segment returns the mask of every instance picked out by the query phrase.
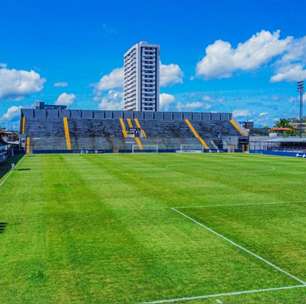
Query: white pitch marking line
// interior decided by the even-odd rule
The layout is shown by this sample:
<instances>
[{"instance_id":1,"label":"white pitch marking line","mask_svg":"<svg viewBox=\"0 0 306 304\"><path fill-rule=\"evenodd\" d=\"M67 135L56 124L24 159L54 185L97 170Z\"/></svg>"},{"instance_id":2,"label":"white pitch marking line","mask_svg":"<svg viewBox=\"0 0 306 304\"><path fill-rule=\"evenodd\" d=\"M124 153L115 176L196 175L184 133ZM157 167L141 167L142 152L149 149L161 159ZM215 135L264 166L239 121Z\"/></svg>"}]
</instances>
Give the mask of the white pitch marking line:
<instances>
[{"instance_id":1,"label":"white pitch marking line","mask_svg":"<svg viewBox=\"0 0 306 304\"><path fill-rule=\"evenodd\" d=\"M260 260L268 265L298 282L306 286L306 282L305 282L297 277L282 269L276 265L262 257L253 252L246 248L233 241L209 227L204 224L199 222L191 217L180 211L174 208L170 208L172 210L188 219L193 222L197 224L208 231L221 238L234 246Z\"/></svg>"},{"instance_id":2,"label":"white pitch marking line","mask_svg":"<svg viewBox=\"0 0 306 304\"><path fill-rule=\"evenodd\" d=\"M301 288L305 288L306 286L306 285L292 285L294 286L290 286L271 288L261 289L249 290L232 292L215 294L211 294L199 296L195 296L176 298L160 300L142 302L142 304L159 304L170 303L183 302L195 300L200 300L212 298L223 297L235 296L251 294L269 292L277 291L294 289Z\"/></svg>"},{"instance_id":3,"label":"white pitch marking line","mask_svg":"<svg viewBox=\"0 0 306 304\"><path fill-rule=\"evenodd\" d=\"M6 181L8 178L17 167L22 161L24 159L24 155L20 160L15 167L16 168L12 168L0 181L0 187L3 186L3 185Z\"/></svg>"},{"instance_id":4,"label":"white pitch marking line","mask_svg":"<svg viewBox=\"0 0 306 304\"><path fill-rule=\"evenodd\" d=\"M200 296L196 296L177 298L169 299L144 302L141 304L155 304L170 303L187 301L205 299L219 297L236 296L241 295L258 293L269 292L284 290L294 289L299 288L305 288L306 286L304 285L295 285L293 286L289 286L272 288L260 289L241 291L224 293L214 294L204 295Z\"/></svg>"},{"instance_id":5,"label":"white pitch marking line","mask_svg":"<svg viewBox=\"0 0 306 304\"><path fill-rule=\"evenodd\" d=\"M191 206L181 206L171 207L171 209L184 209L203 208L224 207L237 207L242 206L240 207L247 206L253 206L272 205L285 205L297 203L305 203L305 201L298 201L294 202L277 202L259 203L248 203L230 204L221 204L209 205L195 206L189 205Z\"/></svg>"}]
</instances>

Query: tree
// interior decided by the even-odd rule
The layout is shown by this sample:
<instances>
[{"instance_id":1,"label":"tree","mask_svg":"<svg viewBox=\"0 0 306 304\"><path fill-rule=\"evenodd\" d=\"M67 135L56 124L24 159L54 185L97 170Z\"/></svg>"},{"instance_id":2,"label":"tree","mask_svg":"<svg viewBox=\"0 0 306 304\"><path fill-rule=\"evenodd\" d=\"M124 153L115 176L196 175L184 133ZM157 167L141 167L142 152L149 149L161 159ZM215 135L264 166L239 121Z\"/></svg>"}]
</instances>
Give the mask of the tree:
<instances>
[{"instance_id":1,"label":"tree","mask_svg":"<svg viewBox=\"0 0 306 304\"><path fill-rule=\"evenodd\" d=\"M289 136L289 135L293 136L291 135L296 135L296 129L291 125L289 120L285 119L280 119L275 125L274 127L279 128L287 128L291 130L285 131L284 130L283 134Z\"/></svg>"}]
</instances>

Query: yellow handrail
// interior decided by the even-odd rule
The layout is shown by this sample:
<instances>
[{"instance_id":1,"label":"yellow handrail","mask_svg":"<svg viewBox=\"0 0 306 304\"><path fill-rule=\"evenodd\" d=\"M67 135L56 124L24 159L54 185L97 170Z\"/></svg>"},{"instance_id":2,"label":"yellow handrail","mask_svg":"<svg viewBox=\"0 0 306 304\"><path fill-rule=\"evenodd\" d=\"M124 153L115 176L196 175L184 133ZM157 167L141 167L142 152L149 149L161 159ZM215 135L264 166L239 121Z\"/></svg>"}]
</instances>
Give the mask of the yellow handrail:
<instances>
[{"instance_id":1,"label":"yellow handrail","mask_svg":"<svg viewBox=\"0 0 306 304\"><path fill-rule=\"evenodd\" d=\"M125 139L127 136L127 132L125 124L123 118L120 118L119 120L123 136Z\"/></svg>"},{"instance_id":2,"label":"yellow handrail","mask_svg":"<svg viewBox=\"0 0 306 304\"><path fill-rule=\"evenodd\" d=\"M205 149L209 149L209 147L205 141L199 134L195 129L189 120L189 118L188 120L186 117L185 122L188 126L192 132L193 134L198 140Z\"/></svg>"},{"instance_id":3,"label":"yellow handrail","mask_svg":"<svg viewBox=\"0 0 306 304\"><path fill-rule=\"evenodd\" d=\"M246 130L243 130L239 124L236 120L232 118L230 121L231 124L241 136L246 136L248 135Z\"/></svg>"},{"instance_id":4,"label":"yellow handrail","mask_svg":"<svg viewBox=\"0 0 306 304\"><path fill-rule=\"evenodd\" d=\"M66 143L67 150L72 150L72 147L71 142L69 129L68 118L65 116L63 119L64 127L64 131L65 135Z\"/></svg>"},{"instance_id":5,"label":"yellow handrail","mask_svg":"<svg viewBox=\"0 0 306 304\"><path fill-rule=\"evenodd\" d=\"M133 128L133 124L131 119L129 118L127 118L127 121L129 128Z\"/></svg>"},{"instance_id":6,"label":"yellow handrail","mask_svg":"<svg viewBox=\"0 0 306 304\"><path fill-rule=\"evenodd\" d=\"M144 148L140 138L138 137L134 137L134 139L136 143L139 147L142 151L143 149Z\"/></svg>"},{"instance_id":7,"label":"yellow handrail","mask_svg":"<svg viewBox=\"0 0 306 304\"><path fill-rule=\"evenodd\" d=\"M31 142L30 137L27 137L26 140L26 154L30 154L31 152Z\"/></svg>"},{"instance_id":8,"label":"yellow handrail","mask_svg":"<svg viewBox=\"0 0 306 304\"><path fill-rule=\"evenodd\" d=\"M135 118L134 120L137 128L140 129L142 134L144 138L147 138L146 132L143 130L138 119L139 118Z\"/></svg>"},{"instance_id":9,"label":"yellow handrail","mask_svg":"<svg viewBox=\"0 0 306 304\"><path fill-rule=\"evenodd\" d=\"M24 134L25 133L26 121L25 116L22 117L21 130L21 134Z\"/></svg>"}]
</instances>

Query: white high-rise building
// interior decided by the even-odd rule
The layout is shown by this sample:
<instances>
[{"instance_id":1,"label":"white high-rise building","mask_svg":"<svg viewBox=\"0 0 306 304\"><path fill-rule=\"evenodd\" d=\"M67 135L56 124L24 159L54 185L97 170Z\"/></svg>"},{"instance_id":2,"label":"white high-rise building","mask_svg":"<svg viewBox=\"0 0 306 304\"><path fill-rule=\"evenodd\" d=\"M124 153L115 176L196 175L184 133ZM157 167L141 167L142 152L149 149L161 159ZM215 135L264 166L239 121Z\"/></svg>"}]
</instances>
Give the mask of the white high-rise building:
<instances>
[{"instance_id":1,"label":"white high-rise building","mask_svg":"<svg viewBox=\"0 0 306 304\"><path fill-rule=\"evenodd\" d=\"M127 51L124 56L124 110L131 111L159 111L159 100L160 88L159 81L160 59L160 49L159 45L154 45L143 42L139 42Z\"/></svg>"}]
</instances>

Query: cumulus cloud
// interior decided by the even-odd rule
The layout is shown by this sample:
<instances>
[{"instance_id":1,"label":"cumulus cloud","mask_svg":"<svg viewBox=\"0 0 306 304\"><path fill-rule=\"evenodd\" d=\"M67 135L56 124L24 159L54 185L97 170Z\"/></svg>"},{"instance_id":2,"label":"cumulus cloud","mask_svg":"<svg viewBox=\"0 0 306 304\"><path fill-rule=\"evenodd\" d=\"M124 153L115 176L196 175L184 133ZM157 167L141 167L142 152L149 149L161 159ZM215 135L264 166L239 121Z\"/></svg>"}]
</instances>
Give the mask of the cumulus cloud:
<instances>
[{"instance_id":1,"label":"cumulus cloud","mask_svg":"<svg viewBox=\"0 0 306 304\"><path fill-rule=\"evenodd\" d=\"M95 88L98 92L121 88L123 88L124 76L124 68L116 68L108 74L102 76ZM165 87L183 82L183 73L179 65L175 64L170 64L166 65L161 63L160 68L160 86Z\"/></svg>"},{"instance_id":2,"label":"cumulus cloud","mask_svg":"<svg viewBox=\"0 0 306 304\"><path fill-rule=\"evenodd\" d=\"M175 96L171 95L172 94L163 93L161 94L160 95L160 109L163 110L168 110L170 105L175 101Z\"/></svg>"},{"instance_id":3,"label":"cumulus cloud","mask_svg":"<svg viewBox=\"0 0 306 304\"><path fill-rule=\"evenodd\" d=\"M292 37L288 37L284 39L280 39L280 31L272 32L262 30L264 31L259 32L246 41L238 44L236 48L232 47L231 43L219 39L207 47L205 55L201 61L197 63L196 74L205 78L205 79L218 78L226 78L232 76L233 73L237 71L246 71L256 69L268 62L274 57L283 53L286 49L292 40Z\"/></svg>"},{"instance_id":4,"label":"cumulus cloud","mask_svg":"<svg viewBox=\"0 0 306 304\"><path fill-rule=\"evenodd\" d=\"M123 88L124 72L123 68L116 68L110 73L106 75L102 76L100 80L96 86L96 89L99 91L104 91L117 88Z\"/></svg>"},{"instance_id":5,"label":"cumulus cloud","mask_svg":"<svg viewBox=\"0 0 306 304\"><path fill-rule=\"evenodd\" d=\"M1 121L10 121L14 119L15 118L19 117L21 108L23 107L19 106L11 106L11 108L10 106L6 112L5 112L1 118Z\"/></svg>"},{"instance_id":6,"label":"cumulus cloud","mask_svg":"<svg viewBox=\"0 0 306 304\"><path fill-rule=\"evenodd\" d=\"M301 64L289 64L283 66L279 68L276 74L271 77L271 81L273 82L277 82L288 81L286 82L298 81L306 79L306 71Z\"/></svg>"},{"instance_id":7,"label":"cumulus cloud","mask_svg":"<svg viewBox=\"0 0 306 304\"><path fill-rule=\"evenodd\" d=\"M296 62L298 61L304 63L302 64L306 64L306 36L303 36L305 37L295 39L289 44L285 53L282 57L279 62L285 64L289 62Z\"/></svg>"},{"instance_id":8,"label":"cumulus cloud","mask_svg":"<svg viewBox=\"0 0 306 304\"><path fill-rule=\"evenodd\" d=\"M281 81L293 82L302 80L306 79L306 36L299 39L294 39L289 45L284 55L277 61L275 65L276 69L275 74L271 78L271 82L283 82Z\"/></svg>"},{"instance_id":9,"label":"cumulus cloud","mask_svg":"<svg viewBox=\"0 0 306 304\"><path fill-rule=\"evenodd\" d=\"M176 84L182 83L183 81L183 73L180 67L176 64L170 64L166 65L164 64L160 64L160 86L165 87Z\"/></svg>"},{"instance_id":10,"label":"cumulus cloud","mask_svg":"<svg viewBox=\"0 0 306 304\"><path fill-rule=\"evenodd\" d=\"M55 82L54 85L55 86L53 87L62 88L68 87L68 82Z\"/></svg>"},{"instance_id":11,"label":"cumulus cloud","mask_svg":"<svg viewBox=\"0 0 306 304\"><path fill-rule=\"evenodd\" d=\"M39 74L32 70L30 71L12 69L8 69L5 65L0 70L0 99L15 98L21 98L31 94L36 93L42 90L44 85L45 81Z\"/></svg>"},{"instance_id":12,"label":"cumulus cloud","mask_svg":"<svg viewBox=\"0 0 306 304\"><path fill-rule=\"evenodd\" d=\"M106 96L104 96L100 97L99 102L99 109L104 110L122 110L123 108L123 95L122 91L114 90L109 90ZM98 98L99 97L95 98L98 99Z\"/></svg>"},{"instance_id":13,"label":"cumulus cloud","mask_svg":"<svg viewBox=\"0 0 306 304\"><path fill-rule=\"evenodd\" d=\"M57 105L64 105L68 106L74 103L74 102L76 98L75 94L63 93L59 95L55 103Z\"/></svg>"}]
</instances>

